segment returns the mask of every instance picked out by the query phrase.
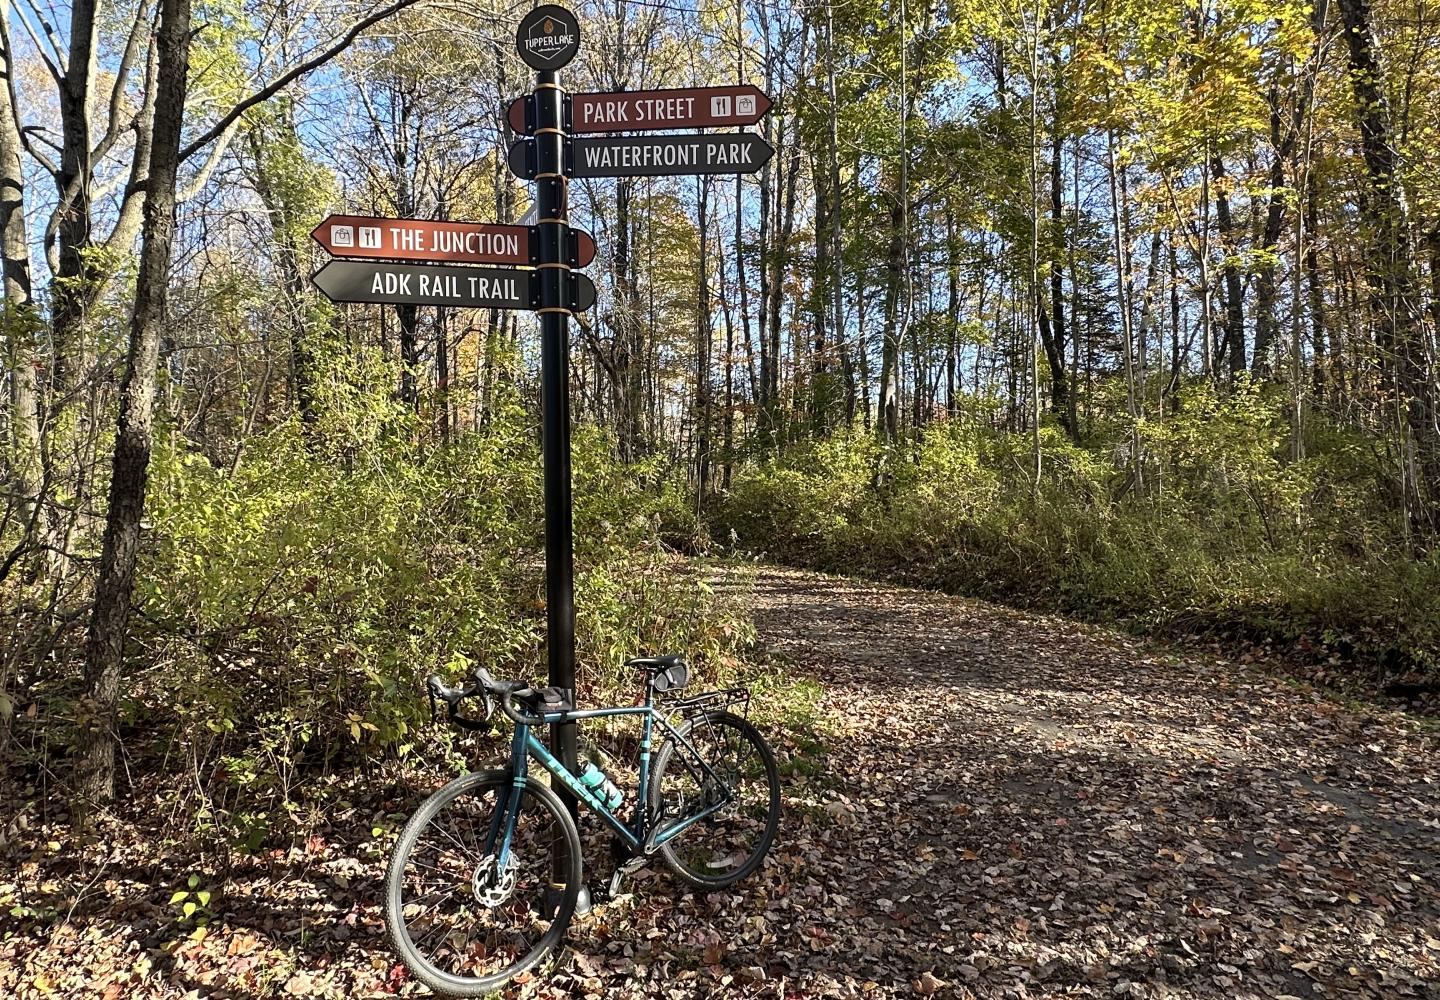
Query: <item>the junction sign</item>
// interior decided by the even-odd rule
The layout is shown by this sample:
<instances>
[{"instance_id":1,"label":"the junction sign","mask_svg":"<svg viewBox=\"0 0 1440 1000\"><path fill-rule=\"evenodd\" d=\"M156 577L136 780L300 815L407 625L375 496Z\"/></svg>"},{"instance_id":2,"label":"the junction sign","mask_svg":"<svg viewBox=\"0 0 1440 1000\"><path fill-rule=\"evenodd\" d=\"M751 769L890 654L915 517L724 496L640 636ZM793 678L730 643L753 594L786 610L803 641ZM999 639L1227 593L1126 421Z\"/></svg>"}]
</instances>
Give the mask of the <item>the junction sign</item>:
<instances>
[{"instance_id":1,"label":"the junction sign","mask_svg":"<svg viewBox=\"0 0 1440 1000\"><path fill-rule=\"evenodd\" d=\"M310 235L331 255L350 258L412 260L472 264L497 264L531 266L538 263L538 239L532 226L411 219L382 218L348 215L330 215ZM572 266L583 267L594 261L596 247L590 234L571 229L574 239Z\"/></svg>"}]
</instances>

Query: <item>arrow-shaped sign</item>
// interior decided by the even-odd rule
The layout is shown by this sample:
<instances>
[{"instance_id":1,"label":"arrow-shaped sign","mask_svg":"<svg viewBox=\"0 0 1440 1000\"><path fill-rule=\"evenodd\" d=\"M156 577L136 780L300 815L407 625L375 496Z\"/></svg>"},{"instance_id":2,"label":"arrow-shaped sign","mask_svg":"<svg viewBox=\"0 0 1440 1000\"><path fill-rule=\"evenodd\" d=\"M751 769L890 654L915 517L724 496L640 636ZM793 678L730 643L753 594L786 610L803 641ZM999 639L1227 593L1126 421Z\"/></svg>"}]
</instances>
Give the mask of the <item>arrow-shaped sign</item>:
<instances>
[{"instance_id":1,"label":"arrow-shaped sign","mask_svg":"<svg viewBox=\"0 0 1440 1000\"><path fill-rule=\"evenodd\" d=\"M579 137L565 141L564 172L569 177L606 177L752 173L764 165L773 155L773 148L754 132L711 135L698 135L615 137ZM511 145L508 156L509 167L516 176L529 179L537 173L535 139L522 139Z\"/></svg>"},{"instance_id":2,"label":"arrow-shaped sign","mask_svg":"<svg viewBox=\"0 0 1440 1000\"><path fill-rule=\"evenodd\" d=\"M753 133L714 134L716 135L578 138L571 141L572 164L569 172L572 177L600 177L751 173L759 169L770 159L774 151L762 137Z\"/></svg>"},{"instance_id":3,"label":"arrow-shaped sign","mask_svg":"<svg viewBox=\"0 0 1440 1000\"><path fill-rule=\"evenodd\" d=\"M618 132L739 126L754 124L769 111L773 103L769 97L752 84L732 86L596 93L576 93L567 98L569 109L567 130L574 133ZM508 121L516 133L531 134L534 128L534 114L527 115L527 97L513 100L508 109Z\"/></svg>"},{"instance_id":4,"label":"arrow-shaped sign","mask_svg":"<svg viewBox=\"0 0 1440 1000\"><path fill-rule=\"evenodd\" d=\"M417 260L455 263L529 265L535 263L536 237L530 226L413 219L399 219L331 214L312 231L311 236L328 252L337 257L373 259ZM571 266L586 267L594 258L596 249L593 237L582 231L572 229Z\"/></svg>"},{"instance_id":5,"label":"arrow-shaped sign","mask_svg":"<svg viewBox=\"0 0 1440 1000\"><path fill-rule=\"evenodd\" d=\"M332 301L338 303L401 304L445 306L465 308L527 309L536 308L540 276L538 271L493 268L413 265L363 261L331 260L311 277L311 281ZM593 282L581 273L569 276L569 308L582 312L595 305L596 291Z\"/></svg>"}]
</instances>

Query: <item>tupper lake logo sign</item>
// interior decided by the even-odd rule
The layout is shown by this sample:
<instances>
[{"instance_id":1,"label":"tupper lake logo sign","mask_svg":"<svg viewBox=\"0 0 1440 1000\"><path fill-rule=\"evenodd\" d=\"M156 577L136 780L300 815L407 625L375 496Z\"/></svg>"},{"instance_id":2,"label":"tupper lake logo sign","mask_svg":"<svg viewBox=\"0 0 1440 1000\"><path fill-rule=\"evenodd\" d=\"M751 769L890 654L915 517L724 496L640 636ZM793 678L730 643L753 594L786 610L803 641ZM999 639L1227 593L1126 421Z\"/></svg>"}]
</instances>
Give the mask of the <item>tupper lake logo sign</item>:
<instances>
[{"instance_id":1,"label":"tupper lake logo sign","mask_svg":"<svg viewBox=\"0 0 1440 1000\"><path fill-rule=\"evenodd\" d=\"M559 69L570 62L579 49L579 30L573 14L557 5L545 4L535 8L522 19L517 35L520 41L519 54L530 67L542 71Z\"/></svg>"}]
</instances>

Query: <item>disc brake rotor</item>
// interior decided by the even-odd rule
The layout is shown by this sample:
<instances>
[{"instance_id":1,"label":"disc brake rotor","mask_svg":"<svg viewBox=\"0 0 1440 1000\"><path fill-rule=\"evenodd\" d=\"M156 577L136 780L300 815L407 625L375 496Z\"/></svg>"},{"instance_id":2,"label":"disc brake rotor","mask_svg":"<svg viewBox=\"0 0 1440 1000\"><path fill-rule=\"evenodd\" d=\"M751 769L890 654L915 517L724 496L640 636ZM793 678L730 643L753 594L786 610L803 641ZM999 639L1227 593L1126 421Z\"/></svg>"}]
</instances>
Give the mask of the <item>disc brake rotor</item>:
<instances>
[{"instance_id":1,"label":"disc brake rotor","mask_svg":"<svg viewBox=\"0 0 1440 1000\"><path fill-rule=\"evenodd\" d=\"M516 854L512 850L503 870L496 874L496 857L492 854L483 859L477 867L472 879L472 887L475 898L482 905L488 908L495 908L507 902L514 894L518 878L518 862Z\"/></svg>"}]
</instances>

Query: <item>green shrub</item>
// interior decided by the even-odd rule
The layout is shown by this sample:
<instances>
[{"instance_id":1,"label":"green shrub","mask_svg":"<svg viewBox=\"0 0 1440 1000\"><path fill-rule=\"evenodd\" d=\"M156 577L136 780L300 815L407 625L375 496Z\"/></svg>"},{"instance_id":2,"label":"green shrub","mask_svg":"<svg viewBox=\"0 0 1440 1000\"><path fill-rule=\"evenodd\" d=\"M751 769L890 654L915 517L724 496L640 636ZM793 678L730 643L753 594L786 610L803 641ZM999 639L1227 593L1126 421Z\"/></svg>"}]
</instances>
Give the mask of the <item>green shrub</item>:
<instances>
[{"instance_id":1,"label":"green shrub","mask_svg":"<svg viewBox=\"0 0 1440 1000\"><path fill-rule=\"evenodd\" d=\"M1261 637L1310 638L1359 656L1431 665L1440 653L1440 564L1407 556L1394 513L1383 501L1384 470L1375 467L1362 440L1311 414L1305 459L1292 460L1287 404L1263 390L1246 387L1226 397L1199 389L1188 396L1179 414L1140 425L1141 477L1135 477L1125 438L1105 437L1078 447L1053 428L1045 428L1042 479L1034 482L1031 438L967 421L931 426L918 446L900 446L887 455L868 437L847 437L792 448L780 462L741 470L710 512L713 536L781 561L839 571L867 573L931 587L1176 631L1221 628Z\"/></svg>"},{"instance_id":2,"label":"green shrub","mask_svg":"<svg viewBox=\"0 0 1440 1000\"><path fill-rule=\"evenodd\" d=\"M307 442L293 423L253 440L234 470L178 448L157 451L152 474L150 542L140 568L129 721L202 747L196 763L219 767L231 792L223 816L237 839L251 845L285 800L296 768L410 750L429 709L419 680L429 672L458 676L472 664L485 664L497 675L544 680L545 599L540 454L520 414L511 414L428 455L390 435L350 441L343 461ZM580 430L574 444L577 641L577 674L585 701L633 696L635 678L623 671L623 659L642 652L685 651L700 666L726 664L751 638L747 619L712 593L658 538L660 500L641 489L598 434Z\"/></svg>"}]
</instances>

